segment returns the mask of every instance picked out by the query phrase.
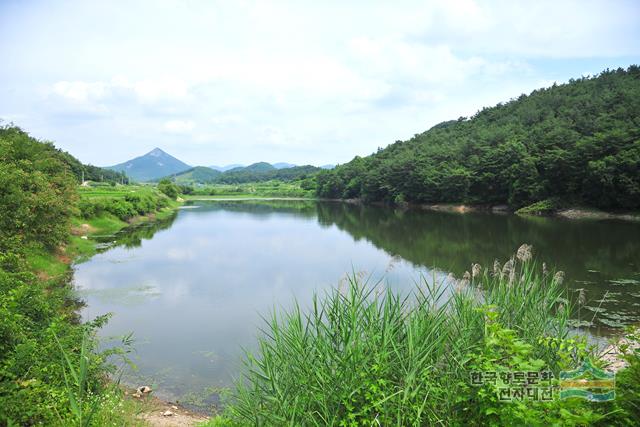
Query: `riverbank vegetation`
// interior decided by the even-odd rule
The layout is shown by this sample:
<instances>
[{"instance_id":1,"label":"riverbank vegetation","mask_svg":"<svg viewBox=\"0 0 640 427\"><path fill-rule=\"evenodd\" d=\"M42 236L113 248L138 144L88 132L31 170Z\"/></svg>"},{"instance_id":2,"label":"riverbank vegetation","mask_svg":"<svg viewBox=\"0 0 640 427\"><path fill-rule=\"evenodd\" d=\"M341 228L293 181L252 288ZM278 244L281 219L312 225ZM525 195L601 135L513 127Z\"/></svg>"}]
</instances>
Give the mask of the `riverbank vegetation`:
<instances>
[{"instance_id":1,"label":"riverbank vegetation","mask_svg":"<svg viewBox=\"0 0 640 427\"><path fill-rule=\"evenodd\" d=\"M308 311L299 307L267 317L256 354L246 355L244 376L238 383L223 415L212 420L208 425L497 425L630 425L638 414L638 396L626 392L614 404L592 403L579 399L559 400L556 389L549 401L524 398L501 401L498 397L501 388L517 386L503 379L513 372L533 372L530 377L552 372L555 379L528 386L536 395L550 385L557 388L560 371L574 369L588 357L598 358L583 336L570 334L569 315L575 310L562 287L563 273L550 273L531 258L530 248L525 245L503 265L496 263L488 269L474 263L461 280L449 279L449 283L439 284L424 279L412 296L402 295L379 284L371 285L353 277L346 286L314 299ZM618 388L634 387L637 380L638 354L629 358L632 367L619 376ZM498 381L473 384L474 373L497 375Z\"/></svg>"},{"instance_id":2,"label":"riverbank vegetation","mask_svg":"<svg viewBox=\"0 0 640 427\"><path fill-rule=\"evenodd\" d=\"M169 184L169 187L158 186L158 188L147 186L126 186L113 188L85 189L80 189L79 215L83 218L92 218L110 215L124 221L128 221L135 217L159 211L165 208L177 206L175 200L178 195L178 188L173 184Z\"/></svg>"},{"instance_id":3,"label":"riverbank vegetation","mask_svg":"<svg viewBox=\"0 0 640 427\"><path fill-rule=\"evenodd\" d=\"M311 198L315 196L313 183L309 180L294 182L268 181L239 184L213 184L195 187L189 186L180 186L181 193L187 198L231 198L276 197L305 198Z\"/></svg>"},{"instance_id":4,"label":"riverbank vegetation","mask_svg":"<svg viewBox=\"0 0 640 427\"><path fill-rule=\"evenodd\" d=\"M76 296L72 286L72 271L69 265L77 256L95 251L95 244L88 239L94 233L112 233L125 226L137 215L151 214L173 202L156 190L107 185L94 189L77 188L86 169L78 168L79 162L49 143L36 140L18 128L5 127L0 130L0 273L0 423L11 425L128 425L135 424L133 403L124 400L118 385L107 381L107 375L114 372L109 357L123 355L120 350L98 351L95 333L108 319L108 314L85 324L80 321L78 311L82 303Z\"/></svg>"},{"instance_id":5,"label":"riverbank vegetation","mask_svg":"<svg viewBox=\"0 0 640 427\"><path fill-rule=\"evenodd\" d=\"M640 68L634 64L627 69L607 70L594 77L586 77L535 91L494 107L483 109L472 117L444 122L407 141L399 141L367 157L356 157L350 162L329 171L321 171L317 178L317 194L324 198L338 198L393 203L425 203L458 202L489 205L507 204L516 209L550 198L561 198L567 202L610 210L640 209Z\"/></svg>"}]
</instances>

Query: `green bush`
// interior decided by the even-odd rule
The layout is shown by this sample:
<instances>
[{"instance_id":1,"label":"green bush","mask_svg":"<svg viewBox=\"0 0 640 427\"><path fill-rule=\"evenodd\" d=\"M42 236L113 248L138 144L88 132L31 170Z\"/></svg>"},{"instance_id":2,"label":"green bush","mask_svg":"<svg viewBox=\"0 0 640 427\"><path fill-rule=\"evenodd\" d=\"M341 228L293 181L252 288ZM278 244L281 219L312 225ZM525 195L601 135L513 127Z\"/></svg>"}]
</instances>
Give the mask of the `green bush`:
<instances>
[{"instance_id":1,"label":"green bush","mask_svg":"<svg viewBox=\"0 0 640 427\"><path fill-rule=\"evenodd\" d=\"M175 201L180 192L180 188L175 184L166 178L161 180L158 184L158 189L168 197Z\"/></svg>"},{"instance_id":2,"label":"green bush","mask_svg":"<svg viewBox=\"0 0 640 427\"><path fill-rule=\"evenodd\" d=\"M138 215L144 215L169 206L170 200L163 195L151 192L142 193L137 193L127 194L122 197L120 196L89 198L82 198L78 205L80 215L84 218L91 218L106 213L111 214L124 221Z\"/></svg>"},{"instance_id":3,"label":"green bush","mask_svg":"<svg viewBox=\"0 0 640 427\"><path fill-rule=\"evenodd\" d=\"M460 387L464 397L463 410L466 414L466 422L478 422L482 420L483 425L499 426L510 425L516 426L523 425L552 425L575 426L590 425L603 419L604 415L596 412L582 401L574 399L565 401L553 400L548 402L520 400L515 399L509 402L500 401L499 396L500 388L509 386L499 378L503 375L507 375L511 372L537 372L541 374L544 369L550 367L548 362L534 355L534 346L519 337L514 330L505 328L497 319L496 307L486 307L484 311L486 316L485 333L482 347L469 355L468 368L476 372L495 372L498 379L496 383L487 383L479 387ZM556 367L566 369L572 369L576 359L588 357L585 339L559 339L552 337L544 337L539 340L537 346L553 346L561 363ZM558 386L557 379L549 382L548 387Z\"/></svg>"},{"instance_id":4,"label":"green bush","mask_svg":"<svg viewBox=\"0 0 640 427\"><path fill-rule=\"evenodd\" d=\"M122 409L123 400L119 390L105 381L111 368L106 362L108 356L118 354L120 350L98 353L95 332L108 318L102 317L86 324L81 324L78 312L80 305L71 286L71 270L66 268L51 279L35 276L25 258L35 246L38 251L46 250L50 255L68 239L72 216L78 213L86 218L109 212L123 219L169 204L167 197L150 191L141 193L140 197L124 197L109 185L93 192L112 196L90 199L90 191L83 189L83 198L78 202L77 186L75 180L83 165L69 155L58 150L50 143L38 141L16 127L0 127L0 425L86 425L93 419L93 425L125 425L129 423ZM99 168L84 166L95 173Z\"/></svg>"}]
</instances>

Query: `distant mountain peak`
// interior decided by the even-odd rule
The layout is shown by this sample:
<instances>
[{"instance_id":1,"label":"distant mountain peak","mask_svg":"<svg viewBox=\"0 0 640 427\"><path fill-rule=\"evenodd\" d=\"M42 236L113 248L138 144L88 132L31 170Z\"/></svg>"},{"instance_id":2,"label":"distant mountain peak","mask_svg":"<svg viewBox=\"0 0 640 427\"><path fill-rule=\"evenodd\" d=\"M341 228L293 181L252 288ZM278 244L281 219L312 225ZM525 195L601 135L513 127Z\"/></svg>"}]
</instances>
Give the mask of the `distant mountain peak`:
<instances>
[{"instance_id":1,"label":"distant mountain peak","mask_svg":"<svg viewBox=\"0 0 640 427\"><path fill-rule=\"evenodd\" d=\"M155 157L159 157L163 155L167 155L168 154L161 149L157 147L147 153L147 155Z\"/></svg>"},{"instance_id":2,"label":"distant mountain peak","mask_svg":"<svg viewBox=\"0 0 640 427\"><path fill-rule=\"evenodd\" d=\"M108 169L119 171L124 171L128 177L135 181L139 181L143 182L152 181L158 178L182 172L192 168L189 165L172 156L161 149L157 147L144 155L135 158L114 166L108 167Z\"/></svg>"}]
</instances>

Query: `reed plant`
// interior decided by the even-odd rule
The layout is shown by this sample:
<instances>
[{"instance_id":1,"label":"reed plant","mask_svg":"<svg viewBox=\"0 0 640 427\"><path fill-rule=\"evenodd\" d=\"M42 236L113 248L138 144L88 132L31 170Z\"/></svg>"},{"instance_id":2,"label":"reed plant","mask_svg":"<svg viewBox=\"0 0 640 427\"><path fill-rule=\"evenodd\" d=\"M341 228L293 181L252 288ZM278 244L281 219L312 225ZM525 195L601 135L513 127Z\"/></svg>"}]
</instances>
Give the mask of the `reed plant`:
<instances>
[{"instance_id":1,"label":"reed plant","mask_svg":"<svg viewBox=\"0 0 640 427\"><path fill-rule=\"evenodd\" d=\"M303 310L297 303L291 310L273 314L265 320L256 354L247 352L244 372L226 409L225 418L231 425L269 425L350 426L468 425L506 422L522 422L560 418L571 421L574 410L581 414L581 406L533 406L530 413L518 415L523 406L511 406L508 412L487 406L487 402L495 402L469 385L470 372L475 369L548 369L556 372L585 356L584 341L570 338L567 321L571 310L562 285L562 274L552 274L534 261L530 247L523 245L515 256L502 265L497 262L490 269L473 264L463 278L440 281L423 279L409 295L363 281L353 274L346 288L331 290L323 296L314 296L311 307ZM577 423L584 421L578 414Z\"/></svg>"}]
</instances>

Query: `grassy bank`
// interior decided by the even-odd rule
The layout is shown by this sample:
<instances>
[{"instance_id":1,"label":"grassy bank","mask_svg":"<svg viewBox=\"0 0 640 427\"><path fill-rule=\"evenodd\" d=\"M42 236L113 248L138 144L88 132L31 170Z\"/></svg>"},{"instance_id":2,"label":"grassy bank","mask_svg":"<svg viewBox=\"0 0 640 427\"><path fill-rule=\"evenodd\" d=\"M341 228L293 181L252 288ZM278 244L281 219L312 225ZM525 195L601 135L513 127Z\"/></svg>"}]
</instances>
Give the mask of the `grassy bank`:
<instances>
[{"instance_id":1,"label":"grassy bank","mask_svg":"<svg viewBox=\"0 0 640 427\"><path fill-rule=\"evenodd\" d=\"M71 263L87 259L96 254L95 237L112 235L127 227L144 222L165 219L173 215L179 203L166 197L151 186L123 186L96 188L79 188L78 212L71 219L70 234L65 243L52 250L36 242L24 246L25 258L29 269L42 278L58 277L67 273Z\"/></svg>"}]
</instances>

